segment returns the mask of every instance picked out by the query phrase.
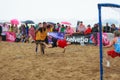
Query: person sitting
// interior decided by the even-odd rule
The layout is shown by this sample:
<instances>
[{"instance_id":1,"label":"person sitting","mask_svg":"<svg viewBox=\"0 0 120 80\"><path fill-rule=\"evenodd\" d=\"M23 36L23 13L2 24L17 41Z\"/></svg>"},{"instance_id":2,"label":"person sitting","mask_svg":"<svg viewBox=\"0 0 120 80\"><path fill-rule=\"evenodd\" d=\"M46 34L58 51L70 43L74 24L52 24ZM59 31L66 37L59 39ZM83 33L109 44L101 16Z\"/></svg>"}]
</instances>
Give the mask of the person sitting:
<instances>
[{"instance_id":1,"label":"person sitting","mask_svg":"<svg viewBox=\"0 0 120 80\"><path fill-rule=\"evenodd\" d=\"M104 48L108 48L114 46L114 49L112 50L107 51L106 60L107 65L105 66L110 67L110 57L114 58L118 56L120 57L120 32L119 31L115 31L114 33L114 37L110 44L105 46L104 47Z\"/></svg>"},{"instance_id":2,"label":"person sitting","mask_svg":"<svg viewBox=\"0 0 120 80\"><path fill-rule=\"evenodd\" d=\"M16 37L15 42L20 42L22 39L22 33L21 35L20 30L18 30L17 34L16 32Z\"/></svg>"}]
</instances>

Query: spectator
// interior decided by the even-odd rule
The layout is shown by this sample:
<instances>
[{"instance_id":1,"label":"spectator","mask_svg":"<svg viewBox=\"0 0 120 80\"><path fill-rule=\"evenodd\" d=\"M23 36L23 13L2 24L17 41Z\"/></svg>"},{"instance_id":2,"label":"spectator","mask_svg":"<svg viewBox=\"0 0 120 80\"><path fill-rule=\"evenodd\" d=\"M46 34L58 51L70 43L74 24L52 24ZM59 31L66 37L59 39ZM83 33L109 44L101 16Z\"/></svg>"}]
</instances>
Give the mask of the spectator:
<instances>
[{"instance_id":1,"label":"spectator","mask_svg":"<svg viewBox=\"0 0 120 80\"><path fill-rule=\"evenodd\" d=\"M26 32L26 36L28 39L29 33L29 27L27 23L26 25L26 29L25 27Z\"/></svg>"},{"instance_id":2,"label":"spectator","mask_svg":"<svg viewBox=\"0 0 120 80\"><path fill-rule=\"evenodd\" d=\"M105 32L109 33L110 31L110 25L109 27L108 23L105 24L107 25L103 27L103 32Z\"/></svg>"},{"instance_id":3,"label":"spectator","mask_svg":"<svg viewBox=\"0 0 120 80\"><path fill-rule=\"evenodd\" d=\"M116 30L118 30L116 26L114 25L116 24L112 24L111 27L111 33L112 33Z\"/></svg>"},{"instance_id":4,"label":"spectator","mask_svg":"<svg viewBox=\"0 0 120 80\"><path fill-rule=\"evenodd\" d=\"M94 24L94 27L92 29L93 36L94 38L94 42L96 46L98 43L97 36L98 30L99 32L98 28L98 24Z\"/></svg>"},{"instance_id":5,"label":"spectator","mask_svg":"<svg viewBox=\"0 0 120 80\"><path fill-rule=\"evenodd\" d=\"M64 25L61 25L60 30L59 32L63 32L64 33L66 28L65 27Z\"/></svg>"},{"instance_id":6,"label":"spectator","mask_svg":"<svg viewBox=\"0 0 120 80\"><path fill-rule=\"evenodd\" d=\"M1 37L2 31L2 26L0 24L0 42L2 39L2 35Z\"/></svg>"},{"instance_id":7,"label":"spectator","mask_svg":"<svg viewBox=\"0 0 120 80\"><path fill-rule=\"evenodd\" d=\"M2 40L5 41L6 41L6 32L9 31L9 30L8 26L5 22L2 27L2 35L1 33L2 37Z\"/></svg>"},{"instance_id":8,"label":"spectator","mask_svg":"<svg viewBox=\"0 0 120 80\"><path fill-rule=\"evenodd\" d=\"M61 24L60 26L60 23L57 23L56 28L55 28L57 32L59 32Z\"/></svg>"},{"instance_id":9,"label":"spectator","mask_svg":"<svg viewBox=\"0 0 120 80\"><path fill-rule=\"evenodd\" d=\"M32 42L34 42L35 38L35 28L32 24L29 30L29 40Z\"/></svg>"},{"instance_id":10,"label":"spectator","mask_svg":"<svg viewBox=\"0 0 120 80\"><path fill-rule=\"evenodd\" d=\"M68 34L72 35L74 33L74 29L70 26L66 26L66 30L65 33Z\"/></svg>"},{"instance_id":11,"label":"spectator","mask_svg":"<svg viewBox=\"0 0 120 80\"><path fill-rule=\"evenodd\" d=\"M77 21L76 29L76 33L78 30L78 26L79 28L80 21Z\"/></svg>"},{"instance_id":12,"label":"spectator","mask_svg":"<svg viewBox=\"0 0 120 80\"><path fill-rule=\"evenodd\" d=\"M88 25L86 30L85 31L84 35L85 33L85 35L90 34L91 34L92 31L91 26L92 25Z\"/></svg>"},{"instance_id":13,"label":"spectator","mask_svg":"<svg viewBox=\"0 0 120 80\"><path fill-rule=\"evenodd\" d=\"M71 36L74 32L74 30L75 29L71 28L71 26L66 26L65 34L64 38L65 40L67 36Z\"/></svg>"},{"instance_id":14,"label":"spectator","mask_svg":"<svg viewBox=\"0 0 120 80\"><path fill-rule=\"evenodd\" d=\"M17 25L14 25L13 28L13 32L16 33L18 32L18 28Z\"/></svg>"},{"instance_id":15,"label":"spectator","mask_svg":"<svg viewBox=\"0 0 120 80\"><path fill-rule=\"evenodd\" d=\"M22 35L22 39L21 40L22 42L26 42L25 38L26 40L26 34L25 25L23 23L20 28L20 32Z\"/></svg>"},{"instance_id":16,"label":"spectator","mask_svg":"<svg viewBox=\"0 0 120 80\"><path fill-rule=\"evenodd\" d=\"M55 27L51 24L50 23L47 27L47 32L53 32L53 29Z\"/></svg>"},{"instance_id":17,"label":"spectator","mask_svg":"<svg viewBox=\"0 0 120 80\"><path fill-rule=\"evenodd\" d=\"M10 32L13 32L13 29L14 25L12 23L9 29Z\"/></svg>"},{"instance_id":18,"label":"spectator","mask_svg":"<svg viewBox=\"0 0 120 80\"><path fill-rule=\"evenodd\" d=\"M17 34L16 32L16 37L15 42L20 42L22 39L22 33L21 35L20 30L18 30Z\"/></svg>"},{"instance_id":19,"label":"spectator","mask_svg":"<svg viewBox=\"0 0 120 80\"><path fill-rule=\"evenodd\" d=\"M29 42L29 27L27 23L26 22L25 33L24 37L25 35L25 42Z\"/></svg>"},{"instance_id":20,"label":"spectator","mask_svg":"<svg viewBox=\"0 0 120 80\"><path fill-rule=\"evenodd\" d=\"M81 21L78 27L77 32L78 32L82 34L84 34L85 30L86 30L85 26L82 21Z\"/></svg>"},{"instance_id":21,"label":"spectator","mask_svg":"<svg viewBox=\"0 0 120 80\"><path fill-rule=\"evenodd\" d=\"M99 29L98 24L94 24L93 28L92 29L92 33L100 31L98 29L98 27Z\"/></svg>"},{"instance_id":22,"label":"spectator","mask_svg":"<svg viewBox=\"0 0 120 80\"><path fill-rule=\"evenodd\" d=\"M20 33L23 35L26 35L25 26L23 23L20 28L18 29L20 29Z\"/></svg>"}]
</instances>

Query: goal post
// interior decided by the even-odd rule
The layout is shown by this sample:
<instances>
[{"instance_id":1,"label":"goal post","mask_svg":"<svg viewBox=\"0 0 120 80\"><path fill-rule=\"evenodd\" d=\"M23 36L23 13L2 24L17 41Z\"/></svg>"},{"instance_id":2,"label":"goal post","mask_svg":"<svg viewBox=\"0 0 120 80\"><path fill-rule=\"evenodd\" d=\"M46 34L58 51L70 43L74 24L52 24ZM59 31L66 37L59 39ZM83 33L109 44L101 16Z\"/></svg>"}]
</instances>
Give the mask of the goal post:
<instances>
[{"instance_id":1,"label":"goal post","mask_svg":"<svg viewBox=\"0 0 120 80\"><path fill-rule=\"evenodd\" d=\"M102 41L102 18L101 20L102 14L101 16L102 12L102 10L101 12L102 7L107 7L120 8L120 5L116 4L108 3L99 3L98 6L98 13L99 27L99 31L100 37L99 35L100 41L99 50L100 48L99 52L100 50L100 80L103 80L103 54Z\"/></svg>"}]
</instances>

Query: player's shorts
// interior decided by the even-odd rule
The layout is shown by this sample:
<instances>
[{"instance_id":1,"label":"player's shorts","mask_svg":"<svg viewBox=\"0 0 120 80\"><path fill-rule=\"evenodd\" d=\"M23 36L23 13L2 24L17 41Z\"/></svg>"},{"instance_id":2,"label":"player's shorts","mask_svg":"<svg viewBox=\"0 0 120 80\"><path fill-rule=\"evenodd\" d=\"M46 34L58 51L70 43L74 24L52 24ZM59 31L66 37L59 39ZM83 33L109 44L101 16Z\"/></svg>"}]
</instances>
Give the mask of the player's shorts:
<instances>
[{"instance_id":1,"label":"player's shorts","mask_svg":"<svg viewBox=\"0 0 120 80\"><path fill-rule=\"evenodd\" d=\"M58 47L59 47L63 48L67 46L67 41L65 40L58 40L57 43L58 43Z\"/></svg>"},{"instance_id":2,"label":"player's shorts","mask_svg":"<svg viewBox=\"0 0 120 80\"><path fill-rule=\"evenodd\" d=\"M120 58L120 54L114 51L114 50L111 50L107 51L107 54L113 58L117 57L118 55Z\"/></svg>"}]
</instances>

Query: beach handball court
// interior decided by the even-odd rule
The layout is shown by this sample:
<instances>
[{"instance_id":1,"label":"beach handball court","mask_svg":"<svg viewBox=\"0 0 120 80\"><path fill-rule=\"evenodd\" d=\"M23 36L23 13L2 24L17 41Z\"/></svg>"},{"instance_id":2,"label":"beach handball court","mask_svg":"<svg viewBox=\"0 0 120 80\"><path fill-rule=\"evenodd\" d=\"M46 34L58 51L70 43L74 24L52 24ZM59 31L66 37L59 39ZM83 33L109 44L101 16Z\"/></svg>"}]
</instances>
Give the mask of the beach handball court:
<instances>
[{"instance_id":1,"label":"beach handball court","mask_svg":"<svg viewBox=\"0 0 120 80\"><path fill-rule=\"evenodd\" d=\"M4 42L0 42L0 80L99 80L100 76L100 70L99 53L99 48L98 46L88 45L87 46L75 45L73 44L68 46L65 53L63 53L63 49L58 47L54 48L47 48L45 49L45 53L44 55L40 53L40 49L37 56L35 52L35 44L27 43L14 43ZM120 78L120 63L119 65L120 58L118 57L114 58L116 59L111 59L111 67L109 68L103 66L104 72L103 79L106 80L119 80ZM103 56L105 56L107 50L110 50L106 48L104 49L103 50Z\"/></svg>"}]
</instances>

